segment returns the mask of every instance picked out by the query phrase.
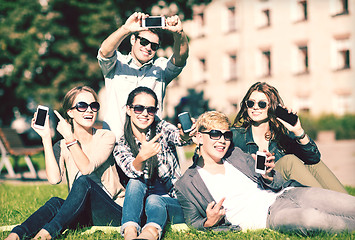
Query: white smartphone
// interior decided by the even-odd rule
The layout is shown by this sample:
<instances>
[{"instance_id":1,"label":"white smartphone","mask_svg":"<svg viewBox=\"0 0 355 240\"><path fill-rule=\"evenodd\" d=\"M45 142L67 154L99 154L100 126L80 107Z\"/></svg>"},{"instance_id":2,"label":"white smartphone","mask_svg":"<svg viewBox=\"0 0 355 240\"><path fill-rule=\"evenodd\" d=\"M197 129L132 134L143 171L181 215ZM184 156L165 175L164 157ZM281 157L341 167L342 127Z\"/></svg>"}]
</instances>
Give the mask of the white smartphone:
<instances>
[{"instance_id":1,"label":"white smartphone","mask_svg":"<svg viewBox=\"0 0 355 240\"><path fill-rule=\"evenodd\" d=\"M39 105L37 108L36 121L35 119L34 127L39 129L43 129L45 124L46 119L48 116L48 114L49 108L46 106Z\"/></svg>"},{"instance_id":2,"label":"white smartphone","mask_svg":"<svg viewBox=\"0 0 355 240\"><path fill-rule=\"evenodd\" d=\"M257 151L255 165L255 169L256 173L265 174L266 172L266 168L265 164L266 160L266 154L263 152Z\"/></svg>"},{"instance_id":3,"label":"white smartphone","mask_svg":"<svg viewBox=\"0 0 355 240\"><path fill-rule=\"evenodd\" d=\"M184 133L188 133L192 131L192 127L193 123L191 119L191 117L189 113L190 112L182 112L184 113L180 113L178 116L179 121L181 125L182 129Z\"/></svg>"},{"instance_id":4,"label":"white smartphone","mask_svg":"<svg viewBox=\"0 0 355 240\"><path fill-rule=\"evenodd\" d=\"M160 28L165 27L165 17L163 16L151 16L142 20L142 27L155 28Z\"/></svg>"}]
</instances>

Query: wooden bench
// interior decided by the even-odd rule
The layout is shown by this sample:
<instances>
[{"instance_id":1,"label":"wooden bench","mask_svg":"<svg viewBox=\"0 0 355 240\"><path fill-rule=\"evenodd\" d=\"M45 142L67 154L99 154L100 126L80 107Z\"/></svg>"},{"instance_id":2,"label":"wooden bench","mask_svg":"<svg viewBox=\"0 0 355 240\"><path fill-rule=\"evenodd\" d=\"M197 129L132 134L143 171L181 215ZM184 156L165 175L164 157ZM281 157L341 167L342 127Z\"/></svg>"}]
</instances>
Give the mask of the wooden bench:
<instances>
[{"instance_id":1,"label":"wooden bench","mask_svg":"<svg viewBox=\"0 0 355 240\"><path fill-rule=\"evenodd\" d=\"M11 156L17 161L20 156L24 156L24 159L29 169L32 176L37 178L38 176L36 171L32 163L30 156L32 156L43 151L43 146L36 146L30 147L24 146L23 141L15 130L11 128L8 127L4 128L0 128L0 146L1 154L0 169L0 173L4 166L5 166L10 177L16 177L15 172L10 161L9 155Z\"/></svg>"}]
</instances>

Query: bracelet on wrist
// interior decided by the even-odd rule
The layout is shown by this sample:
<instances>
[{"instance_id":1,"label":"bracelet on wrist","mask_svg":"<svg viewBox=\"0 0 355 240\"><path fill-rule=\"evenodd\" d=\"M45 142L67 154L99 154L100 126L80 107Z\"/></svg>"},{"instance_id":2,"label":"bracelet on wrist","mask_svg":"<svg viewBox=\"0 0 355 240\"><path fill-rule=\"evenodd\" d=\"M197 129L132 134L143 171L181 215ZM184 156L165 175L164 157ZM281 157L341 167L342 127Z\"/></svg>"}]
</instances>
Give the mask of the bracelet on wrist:
<instances>
[{"instance_id":1,"label":"bracelet on wrist","mask_svg":"<svg viewBox=\"0 0 355 240\"><path fill-rule=\"evenodd\" d=\"M75 138L75 140L71 142L66 142L66 144L67 148L68 148L73 145L77 143L78 142Z\"/></svg>"},{"instance_id":2,"label":"bracelet on wrist","mask_svg":"<svg viewBox=\"0 0 355 240\"><path fill-rule=\"evenodd\" d=\"M300 136L296 136L296 138L295 138L298 143L300 143L300 140L304 139L306 135L305 131L302 132L304 133Z\"/></svg>"}]
</instances>

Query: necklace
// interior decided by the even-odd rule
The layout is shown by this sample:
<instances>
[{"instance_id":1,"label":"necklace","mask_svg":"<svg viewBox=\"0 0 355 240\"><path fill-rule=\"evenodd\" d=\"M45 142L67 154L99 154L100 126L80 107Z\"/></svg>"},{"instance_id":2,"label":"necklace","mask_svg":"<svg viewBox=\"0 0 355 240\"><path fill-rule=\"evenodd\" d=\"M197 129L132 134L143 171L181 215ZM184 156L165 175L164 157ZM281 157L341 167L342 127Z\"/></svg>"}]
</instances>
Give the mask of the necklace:
<instances>
[{"instance_id":1,"label":"necklace","mask_svg":"<svg viewBox=\"0 0 355 240\"><path fill-rule=\"evenodd\" d=\"M265 138L265 140L269 141L271 138L271 132L269 131L267 131L264 136Z\"/></svg>"}]
</instances>

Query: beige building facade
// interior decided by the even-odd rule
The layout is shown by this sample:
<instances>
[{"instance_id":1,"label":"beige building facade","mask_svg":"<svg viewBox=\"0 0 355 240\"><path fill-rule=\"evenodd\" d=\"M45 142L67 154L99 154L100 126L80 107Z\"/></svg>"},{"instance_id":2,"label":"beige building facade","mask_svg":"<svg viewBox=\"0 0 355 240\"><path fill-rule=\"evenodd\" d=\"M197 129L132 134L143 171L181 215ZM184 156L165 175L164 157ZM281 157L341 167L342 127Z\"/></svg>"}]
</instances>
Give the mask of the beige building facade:
<instances>
[{"instance_id":1,"label":"beige building facade","mask_svg":"<svg viewBox=\"0 0 355 240\"><path fill-rule=\"evenodd\" d=\"M309 112L313 115L328 113L343 114L355 111L355 0L213 0L209 5L195 7L193 20L184 22L184 31L188 34L190 42L190 52L187 64L180 76L169 85L165 99L165 114L171 117L174 113L174 108L187 93L187 89L192 88L199 92L203 90L205 99L209 99L210 107L230 115L235 115L239 109L239 105L248 88L257 81L264 81L276 87L287 106L299 112L304 111Z\"/></svg>"}]
</instances>

